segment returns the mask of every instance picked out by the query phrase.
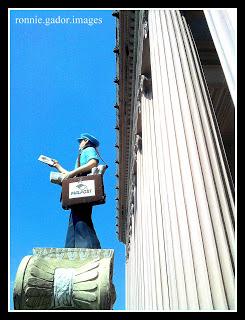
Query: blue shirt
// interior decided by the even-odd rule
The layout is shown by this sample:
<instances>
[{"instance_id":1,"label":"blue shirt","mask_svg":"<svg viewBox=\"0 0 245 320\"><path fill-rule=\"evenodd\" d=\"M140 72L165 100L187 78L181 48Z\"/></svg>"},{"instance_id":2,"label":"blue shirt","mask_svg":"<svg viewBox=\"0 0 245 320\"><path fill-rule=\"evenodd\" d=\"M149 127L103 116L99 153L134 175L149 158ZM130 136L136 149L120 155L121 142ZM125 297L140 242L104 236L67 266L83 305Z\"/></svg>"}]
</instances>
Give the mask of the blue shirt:
<instances>
[{"instance_id":1,"label":"blue shirt","mask_svg":"<svg viewBox=\"0 0 245 320\"><path fill-rule=\"evenodd\" d=\"M84 165L90 161L92 159L94 159L98 161L99 163L99 158L97 153L95 149L96 148L91 147L87 147L87 148L81 150L80 148L79 152L80 150L80 166ZM76 160L75 167L76 169L78 166L78 160Z\"/></svg>"}]
</instances>

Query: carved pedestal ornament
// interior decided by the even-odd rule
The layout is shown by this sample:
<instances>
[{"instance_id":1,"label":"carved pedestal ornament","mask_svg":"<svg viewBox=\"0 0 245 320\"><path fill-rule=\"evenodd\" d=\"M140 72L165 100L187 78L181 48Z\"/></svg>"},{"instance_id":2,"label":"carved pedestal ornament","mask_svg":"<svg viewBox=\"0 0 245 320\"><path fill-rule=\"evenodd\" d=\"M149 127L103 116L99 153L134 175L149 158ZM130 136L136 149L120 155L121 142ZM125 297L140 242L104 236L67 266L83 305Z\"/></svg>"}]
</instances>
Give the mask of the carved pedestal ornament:
<instances>
[{"instance_id":1,"label":"carved pedestal ornament","mask_svg":"<svg viewBox=\"0 0 245 320\"><path fill-rule=\"evenodd\" d=\"M97 310L112 309L114 303L116 298L115 289L112 280L114 251L109 249L56 248L37 248L33 250L33 256L27 256L23 258L19 266L16 277L14 291L14 309L18 310L22 309L37 310L68 309Z\"/></svg>"}]
</instances>

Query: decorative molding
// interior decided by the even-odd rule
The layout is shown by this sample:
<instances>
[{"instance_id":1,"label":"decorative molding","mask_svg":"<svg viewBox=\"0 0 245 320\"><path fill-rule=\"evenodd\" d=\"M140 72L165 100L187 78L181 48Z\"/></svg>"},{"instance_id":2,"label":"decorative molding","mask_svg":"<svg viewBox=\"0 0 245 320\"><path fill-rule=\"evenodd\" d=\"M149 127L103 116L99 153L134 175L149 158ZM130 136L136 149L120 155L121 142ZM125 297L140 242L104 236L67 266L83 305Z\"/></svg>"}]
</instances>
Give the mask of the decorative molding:
<instances>
[{"instance_id":1,"label":"decorative molding","mask_svg":"<svg viewBox=\"0 0 245 320\"><path fill-rule=\"evenodd\" d=\"M127 199L130 187L130 173L133 159L130 151L134 146L134 137L135 133L132 122L135 123L134 112L137 88L135 88L135 81L140 74L141 61L137 60L142 56L139 54L142 50L142 46L144 35L144 29L143 25L144 11L140 10L127 10L123 11L120 11L120 22L117 26L117 42L119 45L120 54L117 60L117 64L120 80L120 87L117 93L117 99L120 106L119 113L117 113L119 128L117 135L120 147L119 154L119 174L121 178L119 180L119 205L117 214L119 218L118 229L119 240L125 243L126 239L127 218L125 213L129 212L127 208Z\"/></svg>"}]
</instances>

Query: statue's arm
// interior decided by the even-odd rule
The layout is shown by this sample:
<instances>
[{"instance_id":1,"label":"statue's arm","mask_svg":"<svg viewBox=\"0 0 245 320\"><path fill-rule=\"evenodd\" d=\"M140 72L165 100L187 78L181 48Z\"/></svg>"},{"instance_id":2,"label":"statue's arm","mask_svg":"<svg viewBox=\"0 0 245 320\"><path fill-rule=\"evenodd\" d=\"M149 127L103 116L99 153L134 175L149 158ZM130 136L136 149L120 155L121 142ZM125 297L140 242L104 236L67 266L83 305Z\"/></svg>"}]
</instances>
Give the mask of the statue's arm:
<instances>
[{"instance_id":1,"label":"statue's arm","mask_svg":"<svg viewBox=\"0 0 245 320\"><path fill-rule=\"evenodd\" d=\"M61 166L57 160L53 159L54 161L53 167L54 167L61 173L67 174L69 172Z\"/></svg>"},{"instance_id":2,"label":"statue's arm","mask_svg":"<svg viewBox=\"0 0 245 320\"><path fill-rule=\"evenodd\" d=\"M67 172L67 175L63 178L65 179L74 177L78 175L78 174L90 172L92 168L97 166L98 162L97 160L93 159L92 159L86 163L86 164L79 167L69 172Z\"/></svg>"}]
</instances>

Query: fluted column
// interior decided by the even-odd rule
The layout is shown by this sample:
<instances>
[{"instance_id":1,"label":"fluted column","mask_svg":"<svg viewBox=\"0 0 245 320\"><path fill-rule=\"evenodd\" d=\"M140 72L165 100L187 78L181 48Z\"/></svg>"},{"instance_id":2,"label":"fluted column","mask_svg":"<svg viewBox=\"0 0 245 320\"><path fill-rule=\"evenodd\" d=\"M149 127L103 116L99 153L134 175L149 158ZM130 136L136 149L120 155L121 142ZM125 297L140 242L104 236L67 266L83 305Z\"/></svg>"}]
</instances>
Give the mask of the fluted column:
<instances>
[{"instance_id":1,"label":"fluted column","mask_svg":"<svg viewBox=\"0 0 245 320\"><path fill-rule=\"evenodd\" d=\"M151 300L149 305L149 309L167 309L169 308L168 278L163 274L166 274L165 243L161 239L168 234L164 234L162 226L162 219L156 213L161 210L159 200L158 202L159 193L157 181L158 177L155 171L153 154L154 138L152 134L154 123L150 112L151 106L151 101L142 96L141 106L142 112L142 139L143 161L143 194L140 196L143 198L144 208L142 215L144 215L146 231L148 234L149 252L148 252L150 272L148 276L150 279Z\"/></svg>"},{"instance_id":2,"label":"fluted column","mask_svg":"<svg viewBox=\"0 0 245 320\"><path fill-rule=\"evenodd\" d=\"M140 260L141 268L141 294L140 309L145 310L151 310L153 305L155 290L155 281L152 261L153 257L152 250L153 245L152 232L152 225L149 214L149 199L147 195L146 186L147 181L145 179L145 166L143 161L142 150L138 150L137 153L137 212L136 212L138 221L139 221L138 231L141 235L141 262Z\"/></svg>"},{"instance_id":3,"label":"fluted column","mask_svg":"<svg viewBox=\"0 0 245 320\"><path fill-rule=\"evenodd\" d=\"M128 192L127 257L127 296L126 309L131 310L223 310L235 308L235 286L234 282L235 264L235 221L234 188L229 173L225 154L214 111L204 78L195 44L188 26L178 10L150 10L148 18L149 33L145 33L150 42L151 85L149 79L143 75L135 82L135 110L132 129L132 146L136 145L131 161L130 181ZM137 134L138 121L141 121L141 132Z\"/></svg>"},{"instance_id":4,"label":"fluted column","mask_svg":"<svg viewBox=\"0 0 245 320\"><path fill-rule=\"evenodd\" d=\"M156 293L153 298L152 309L234 309L234 203L232 195L232 187L227 172L223 149L216 122L191 35L178 10L149 10L149 30L152 82L152 97L148 95L142 98L142 123L143 167L144 184L148 197L149 232L152 233L152 253L153 259L152 288Z\"/></svg>"}]
</instances>

